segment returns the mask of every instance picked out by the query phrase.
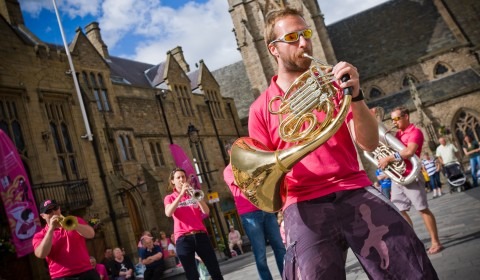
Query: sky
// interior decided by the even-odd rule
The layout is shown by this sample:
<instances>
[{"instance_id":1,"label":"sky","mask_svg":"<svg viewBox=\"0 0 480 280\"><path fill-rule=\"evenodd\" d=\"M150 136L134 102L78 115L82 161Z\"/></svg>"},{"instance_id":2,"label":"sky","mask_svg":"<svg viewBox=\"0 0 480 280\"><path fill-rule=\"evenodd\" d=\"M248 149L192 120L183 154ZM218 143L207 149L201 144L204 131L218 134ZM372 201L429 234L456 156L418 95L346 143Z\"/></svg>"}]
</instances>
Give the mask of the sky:
<instances>
[{"instance_id":1,"label":"sky","mask_svg":"<svg viewBox=\"0 0 480 280\"><path fill-rule=\"evenodd\" d=\"M85 26L94 21L99 23L102 37L108 48L110 55L152 64L158 64L166 59L166 53L177 46L181 46L186 60L192 70L197 62L203 59L207 67L212 71L241 60L241 56L237 48L235 36L232 31L233 25L228 9L228 0L55 0L58 8L67 42L71 42L75 35L75 31L79 26L83 31ZM25 24L34 34L44 42L56 44L63 47L63 43L52 0L19 0L23 13ZM318 0L319 4L327 25L338 21L347 17L385 2L387 0Z\"/></svg>"}]
</instances>

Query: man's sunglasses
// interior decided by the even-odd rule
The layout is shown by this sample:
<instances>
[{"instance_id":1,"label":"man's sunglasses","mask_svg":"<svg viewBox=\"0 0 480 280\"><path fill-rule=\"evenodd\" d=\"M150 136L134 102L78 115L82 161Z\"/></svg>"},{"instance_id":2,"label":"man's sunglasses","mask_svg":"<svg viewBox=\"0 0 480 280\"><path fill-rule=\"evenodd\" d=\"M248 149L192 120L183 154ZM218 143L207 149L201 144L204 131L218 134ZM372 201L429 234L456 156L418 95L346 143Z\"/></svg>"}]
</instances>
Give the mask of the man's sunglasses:
<instances>
[{"instance_id":1,"label":"man's sunglasses","mask_svg":"<svg viewBox=\"0 0 480 280\"><path fill-rule=\"evenodd\" d=\"M55 206L54 208L48 209L49 210L45 211L45 214L49 215L50 214L54 211L57 211L59 208L59 206Z\"/></svg>"},{"instance_id":2,"label":"man's sunglasses","mask_svg":"<svg viewBox=\"0 0 480 280\"><path fill-rule=\"evenodd\" d=\"M306 30L297 31L285 34L279 38L270 42L270 44L272 44L280 41L281 42L290 43L297 42L300 38L300 36L302 36L306 39L310 39L312 36L312 30L310 29L304 29Z\"/></svg>"},{"instance_id":3,"label":"man's sunglasses","mask_svg":"<svg viewBox=\"0 0 480 280\"><path fill-rule=\"evenodd\" d=\"M394 117L393 116L392 121L398 121L404 116L397 116L399 117Z\"/></svg>"}]
</instances>

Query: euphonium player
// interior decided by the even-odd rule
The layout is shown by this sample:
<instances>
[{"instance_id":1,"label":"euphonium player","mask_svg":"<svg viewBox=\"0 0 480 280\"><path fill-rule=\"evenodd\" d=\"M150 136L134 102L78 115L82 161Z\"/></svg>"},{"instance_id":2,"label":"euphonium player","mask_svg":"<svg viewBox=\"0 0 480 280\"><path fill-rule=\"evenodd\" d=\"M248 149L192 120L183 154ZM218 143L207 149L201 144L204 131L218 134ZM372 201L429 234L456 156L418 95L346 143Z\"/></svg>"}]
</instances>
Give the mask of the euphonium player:
<instances>
[{"instance_id":1,"label":"euphonium player","mask_svg":"<svg viewBox=\"0 0 480 280\"><path fill-rule=\"evenodd\" d=\"M88 251L86 245L85 238L90 239L94 237L95 233L92 227L87 224L83 219L77 217L78 225L72 230L67 230L61 227L58 219L62 217L60 207L55 200L44 200L40 205L40 215L46 222L45 227L39 232L35 234L32 241L34 249L35 256L42 259L46 259L49 268L49 272L52 279L62 279L95 280L100 278L97 272L92 268Z\"/></svg>"},{"instance_id":2,"label":"euphonium player","mask_svg":"<svg viewBox=\"0 0 480 280\"><path fill-rule=\"evenodd\" d=\"M379 192L374 189L365 172L360 169L354 142L362 149L372 151L377 147L379 141L377 121L368 108L359 89L359 73L354 66L346 62L340 62L334 66L331 72L337 81L345 75L349 76L349 81L337 83L341 89L352 87L352 101L344 122L338 130L329 140L302 159L286 174L285 181L287 188L286 201L283 209L287 246L283 279L345 279L345 262L347 250L350 247L356 255L370 279L434 279L438 278L425 250L424 246L408 223ZM264 38L269 51L278 63L278 74L272 78L270 86L251 106L249 117L249 135L273 150L282 150L296 145L281 140L279 136L279 117L269 114L268 107L270 100L276 96L283 96L292 83L309 68L312 61L302 54L312 55L312 44L311 37L315 36L303 17L297 10L287 8L270 12L266 18ZM322 121L325 117L325 113L313 112ZM338 97L334 102L339 103Z\"/></svg>"},{"instance_id":3,"label":"euphonium player","mask_svg":"<svg viewBox=\"0 0 480 280\"><path fill-rule=\"evenodd\" d=\"M425 182L422 175L418 173L418 179L411 183L402 185L394 181L392 182L391 199L393 203L401 212L404 217L413 227L413 223L410 217L407 213L412 205L419 211L424 221L426 228L430 235L431 239L431 245L427 252L434 255L444 249L439 239L436 221L435 217L428 207L427 196L425 189ZM420 157L424 140L423 132L410 121L410 113L408 109L404 107L395 107L391 113L391 118L395 126L398 130L395 136L405 145L405 149L398 152L394 155L379 159L379 167L383 169L391 162L402 159L408 159L415 155ZM407 161L407 168L406 172L412 172L411 164Z\"/></svg>"}]
</instances>

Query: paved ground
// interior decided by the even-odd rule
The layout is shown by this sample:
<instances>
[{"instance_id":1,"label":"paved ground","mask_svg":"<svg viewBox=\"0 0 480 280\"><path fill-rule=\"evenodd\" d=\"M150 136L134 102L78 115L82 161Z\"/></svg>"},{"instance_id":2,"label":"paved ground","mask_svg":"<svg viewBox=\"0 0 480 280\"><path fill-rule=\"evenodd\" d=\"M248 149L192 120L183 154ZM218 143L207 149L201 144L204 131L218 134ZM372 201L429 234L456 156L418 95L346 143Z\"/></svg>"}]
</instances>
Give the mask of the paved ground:
<instances>
[{"instance_id":1,"label":"paved ground","mask_svg":"<svg viewBox=\"0 0 480 280\"><path fill-rule=\"evenodd\" d=\"M449 194L444 187L445 194L441 198L432 199L432 194L428 193L430 208L436 217L440 239L446 249L430 258L441 280L467 280L480 279L480 188L471 189L464 192ZM243 280L258 279L252 252L221 262L221 267L225 280ZM368 278L353 254L349 252L346 265L347 273L347 280L363 280ZM430 238L424 226L422 219L416 211L412 210L410 214L413 221L415 230L420 238L424 243L427 249L430 244ZM268 264L275 280L280 278L274 259L273 253L268 251Z\"/></svg>"}]
</instances>

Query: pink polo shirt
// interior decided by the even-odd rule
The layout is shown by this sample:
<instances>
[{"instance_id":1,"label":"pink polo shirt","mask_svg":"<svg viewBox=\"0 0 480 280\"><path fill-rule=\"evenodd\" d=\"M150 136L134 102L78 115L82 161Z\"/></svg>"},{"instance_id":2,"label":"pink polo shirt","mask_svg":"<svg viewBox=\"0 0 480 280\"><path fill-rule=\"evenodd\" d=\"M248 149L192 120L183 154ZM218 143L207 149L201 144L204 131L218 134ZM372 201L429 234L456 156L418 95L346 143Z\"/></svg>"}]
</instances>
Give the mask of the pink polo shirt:
<instances>
[{"instance_id":1,"label":"pink polo shirt","mask_svg":"<svg viewBox=\"0 0 480 280\"><path fill-rule=\"evenodd\" d=\"M48 265L51 278L58 278L75 275L93 269L90 263L90 259L85 240L86 239L75 230L68 231L62 228L58 228L54 230L51 250L46 259ZM46 234L48 229L48 224L42 230L34 235L32 242L35 249L39 246ZM79 224L87 224L82 218L77 217Z\"/></svg>"},{"instance_id":2,"label":"pink polo shirt","mask_svg":"<svg viewBox=\"0 0 480 280\"><path fill-rule=\"evenodd\" d=\"M424 136L421 130L418 128L412 123L403 131L402 130L398 130L395 135L397 139L398 139L406 146L410 143L414 143L418 145L418 147L415 153L418 157L421 157L421 153L424 140ZM406 174L409 174L412 169L412 165L410 161L406 160Z\"/></svg>"},{"instance_id":3,"label":"pink polo shirt","mask_svg":"<svg viewBox=\"0 0 480 280\"><path fill-rule=\"evenodd\" d=\"M173 214L174 224L174 230L175 240L178 240L178 238L187 233L193 231L207 231L202 221L203 217L200 207L197 202L192 199L189 196L185 195L181 199L180 203ZM168 195L164 198L164 203L166 207L174 201L178 197L179 193L175 190L172 194Z\"/></svg>"},{"instance_id":4,"label":"pink polo shirt","mask_svg":"<svg viewBox=\"0 0 480 280\"><path fill-rule=\"evenodd\" d=\"M347 115L345 122L333 136L321 146L305 157L286 174L287 192L286 202L283 209L285 209L291 204L324 196L337 191L358 189L372 184L364 171L360 170L355 147L346 123L353 118L351 110ZM249 122L249 136L258 140L272 150L283 150L295 145L281 140L278 133L279 125L279 117L268 112L268 104L274 96L284 96L283 92L276 84L277 76L274 76L269 87L250 107ZM325 114L314 111L319 120L325 119ZM278 108L278 99L274 104ZM338 104L338 100L334 101Z\"/></svg>"},{"instance_id":5,"label":"pink polo shirt","mask_svg":"<svg viewBox=\"0 0 480 280\"><path fill-rule=\"evenodd\" d=\"M228 164L224 170L224 179L226 183L230 189L233 195L238 214L240 215L252 212L259 210L258 208L251 203L241 191L240 189L235 183L233 174L231 164Z\"/></svg>"}]
</instances>

